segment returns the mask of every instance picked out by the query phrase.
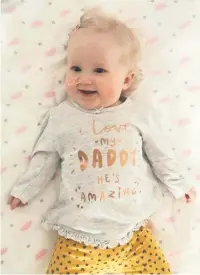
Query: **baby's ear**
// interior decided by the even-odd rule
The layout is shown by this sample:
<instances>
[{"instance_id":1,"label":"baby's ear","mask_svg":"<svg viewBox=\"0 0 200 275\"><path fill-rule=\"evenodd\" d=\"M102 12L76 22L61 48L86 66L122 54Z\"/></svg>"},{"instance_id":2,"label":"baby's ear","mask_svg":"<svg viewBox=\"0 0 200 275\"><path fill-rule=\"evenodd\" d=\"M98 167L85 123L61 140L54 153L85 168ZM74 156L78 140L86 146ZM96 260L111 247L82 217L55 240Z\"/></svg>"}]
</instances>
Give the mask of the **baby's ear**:
<instances>
[{"instance_id":1,"label":"baby's ear","mask_svg":"<svg viewBox=\"0 0 200 275\"><path fill-rule=\"evenodd\" d=\"M133 81L134 77L134 73L131 69L131 71L129 71L125 77L123 85L123 90L127 90L130 86Z\"/></svg>"}]
</instances>

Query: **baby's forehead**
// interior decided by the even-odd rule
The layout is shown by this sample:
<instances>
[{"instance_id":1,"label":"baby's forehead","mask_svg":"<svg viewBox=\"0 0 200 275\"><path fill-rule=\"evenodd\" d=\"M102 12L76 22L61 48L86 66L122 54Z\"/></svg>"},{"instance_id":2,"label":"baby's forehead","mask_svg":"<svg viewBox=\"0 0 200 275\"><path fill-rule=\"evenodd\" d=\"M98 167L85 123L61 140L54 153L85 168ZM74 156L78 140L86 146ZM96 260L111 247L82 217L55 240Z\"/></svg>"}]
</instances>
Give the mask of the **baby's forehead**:
<instances>
[{"instance_id":1,"label":"baby's forehead","mask_svg":"<svg viewBox=\"0 0 200 275\"><path fill-rule=\"evenodd\" d=\"M109 32L98 31L94 29L90 28L81 28L77 30L70 36L69 40L69 44L72 43L76 43L78 42L84 45L85 44L88 42L90 43L94 43L97 42L101 44L102 41L104 41L104 44L114 44L114 36ZM102 40L99 40L100 39Z\"/></svg>"},{"instance_id":2,"label":"baby's forehead","mask_svg":"<svg viewBox=\"0 0 200 275\"><path fill-rule=\"evenodd\" d=\"M88 55L88 54L92 57L97 56L101 56L107 59L108 58L112 59L121 55L122 51L121 47L119 46L113 36L108 33L98 32L93 31L95 30L83 29L79 29L70 37L68 45L68 49L67 51L69 56L77 56Z\"/></svg>"}]
</instances>

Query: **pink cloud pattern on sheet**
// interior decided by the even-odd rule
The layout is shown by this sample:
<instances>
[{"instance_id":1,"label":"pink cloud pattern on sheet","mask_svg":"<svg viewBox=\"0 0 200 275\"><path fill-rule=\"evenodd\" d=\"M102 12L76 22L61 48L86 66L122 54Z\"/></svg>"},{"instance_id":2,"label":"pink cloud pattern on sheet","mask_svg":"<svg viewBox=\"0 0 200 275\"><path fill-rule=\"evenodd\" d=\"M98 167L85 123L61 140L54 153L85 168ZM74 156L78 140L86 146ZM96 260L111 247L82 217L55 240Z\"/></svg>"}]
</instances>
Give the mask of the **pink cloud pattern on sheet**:
<instances>
[{"instance_id":1,"label":"pink cloud pattern on sheet","mask_svg":"<svg viewBox=\"0 0 200 275\"><path fill-rule=\"evenodd\" d=\"M8 167L1 167L1 173L2 175L5 171L6 173L7 168Z\"/></svg>"},{"instance_id":2,"label":"pink cloud pattern on sheet","mask_svg":"<svg viewBox=\"0 0 200 275\"><path fill-rule=\"evenodd\" d=\"M9 248L1 248L1 255L5 255L7 253L8 249Z\"/></svg>"},{"instance_id":3,"label":"pink cloud pattern on sheet","mask_svg":"<svg viewBox=\"0 0 200 275\"><path fill-rule=\"evenodd\" d=\"M62 17L63 17L69 14L70 12L70 10L64 9L62 11L61 10L59 15Z\"/></svg>"},{"instance_id":4,"label":"pink cloud pattern on sheet","mask_svg":"<svg viewBox=\"0 0 200 275\"><path fill-rule=\"evenodd\" d=\"M178 124L181 126L186 126L190 124L191 124L191 120L188 118L183 118L178 120Z\"/></svg>"},{"instance_id":5,"label":"pink cloud pattern on sheet","mask_svg":"<svg viewBox=\"0 0 200 275\"><path fill-rule=\"evenodd\" d=\"M46 249L42 249L36 253L35 258L36 261L41 260L42 260L45 255L47 254L48 250Z\"/></svg>"},{"instance_id":6,"label":"pink cloud pattern on sheet","mask_svg":"<svg viewBox=\"0 0 200 275\"><path fill-rule=\"evenodd\" d=\"M34 28L38 28L42 26L43 26L44 22L39 20L35 20L37 21L32 22L31 27Z\"/></svg>"},{"instance_id":7,"label":"pink cloud pattern on sheet","mask_svg":"<svg viewBox=\"0 0 200 275\"><path fill-rule=\"evenodd\" d=\"M25 222L21 228L20 229L21 231L25 231L29 229L31 227L32 223L32 221L30 220L26 222Z\"/></svg>"},{"instance_id":8,"label":"pink cloud pattern on sheet","mask_svg":"<svg viewBox=\"0 0 200 275\"><path fill-rule=\"evenodd\" d=\"M17 135L25 133L27 131L27 127L26 126L23 126L19 127L16 131L16 133Z\"/></svg>"},{"instance_id":9,"label":"pink cloud pattern on sheet","mask_svg":"<svg viewBox=\"0 0 200 275\"><path fill-rule=\"evenodd\" d=\"M20 39L16 37L17 38L13 38L8 44L8 46L16 46L20 44Z\"/></svg>"},{"instance_id":10,"label":"pink cloud pattern on sheet","mask_svg":"<svg viewBox=\"0 0 200 275\"><path fill-rule=\"evenodd\" d=\"M51 57L55 55L56 53L56 48L53 47L49 49L45 52L45 54L47 57Z\"/></svg>"},{"instance_id":11,"label":"pink cloud pattern on sheet","mask_svg":"<svg viewBox=\"0 0 200 275\"><path fill-rule=\"evenodd\" d=\"M21 92L16 92L18 93L14 93L11 98L14 100L17 100L21 98L23 93Z\"/></svg>"},{"instance_id":12,"label":"pink cloud pattern on sheet","mask_svg":"<svg viewBox=\"0 0 200 275\"><path fill-rule=\"evenodd\" d=\"M168 6L166 3L162 2L161 2L157 4L155 8L157 12L158 11L161 11L167 8Z\"/></svg>"},{"instance_id":13,"label":"pink cloud pattern on sheet","mask_svg":"<svg viewBox=\"0 0 200 275\"><path fill-rule=\"evenodd\" d=\"M47 98L51 98L55 97L56 93L53 91L49 91L45 93L45 97Z\"/></svg>"}]
</instances>

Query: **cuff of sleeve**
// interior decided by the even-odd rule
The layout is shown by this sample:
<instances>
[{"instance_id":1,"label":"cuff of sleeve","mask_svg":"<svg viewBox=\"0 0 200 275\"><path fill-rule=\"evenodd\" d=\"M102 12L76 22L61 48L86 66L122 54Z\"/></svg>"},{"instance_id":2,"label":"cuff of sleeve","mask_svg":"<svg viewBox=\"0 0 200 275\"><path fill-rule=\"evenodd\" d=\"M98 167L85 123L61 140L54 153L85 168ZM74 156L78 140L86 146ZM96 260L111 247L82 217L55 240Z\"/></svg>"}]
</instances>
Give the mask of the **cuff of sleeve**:
<instances>
[{"instance_id":1,"label":"cuff of sleeve","mask_svg":"<svg viewBox=\"0 0 200 275\"><path fill-rule=\"evenodd\" d=\"M25 193L27 192L23 192L22 194L22 191L17 189L18 188L14 187L10 194L12 196L21 200L22 203L25 204L29 201L30 201L30 200L27 194Z\"/></svg>"},{"instance_id":2,"label":"cuff of sleeve","mask_svg":"<svg viewBox=\"0 0 200 275\"><path fill-rule=\"evenodd\" d=\"M183 184L182 185L177 187L178 188L169 188L169 190L173 195L176 199L179 199L185 196L185 194L189 192L189 190L193 187L185 183Z\"/></svg>"}]
</instances>

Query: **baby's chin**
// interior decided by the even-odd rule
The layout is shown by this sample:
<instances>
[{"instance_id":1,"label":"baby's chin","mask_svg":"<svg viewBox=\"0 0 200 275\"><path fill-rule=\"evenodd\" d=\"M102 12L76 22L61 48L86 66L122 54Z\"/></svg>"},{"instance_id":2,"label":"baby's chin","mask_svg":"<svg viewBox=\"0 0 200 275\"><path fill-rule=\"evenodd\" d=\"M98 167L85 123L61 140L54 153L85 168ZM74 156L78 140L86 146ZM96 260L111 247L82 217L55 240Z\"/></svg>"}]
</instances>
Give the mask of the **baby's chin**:
<instances>
[{"instance_id":1,"label":"baby's chin","mask_svg":"<svg viewBox=\"0 0 200 275\"><path fill-rule=\"evenodd\" d=\"M88 96L82 97L84 96L79 96L72 98L75 102L77 104L82 108L88 110L95 110L100 109L104 106L103 105L100 98L97 93L97 95L86 97Z\"/></svg>"},{"instance_id":2,"label":"baby's chin","mask_svg":"<svg viewBox=\"0 0 200 275\"><path fill-rule=\"evenodd\" d=\"M77 104L82 108L86 110L99 110L103 108L107 108L115 106L120 104L120 101L114 102L103 102L99 99L101 98L96 98L96 101L95 99L93 100L82 100L79 98L77 98L74 100L76 104Z\"/></svg>"},{"instance_id":3,"label":"baby's chin","mask_svg":"<svg viewBox=\"0 0 200 275\"><path fill-rule=\"evenodd\" d=\"M79 94L80 93L73 93L69 95L73 101L77 104L82 108L86 110L98 110L103 108L107 108L113 106L114 104L113 102L103 101L101 97L98 93L93 95L84 96Z\"/></svg>"},{"instance_id":4,"label":"baby's chin","mask_svg":"<svg viewBox=\"0 0 200 275\"><path fill-rule=\"evenodd\" d=\"M99 103L97 103L93 102L95 103L90 102L80 101L75 102L82 108L88 110L94 110L101 109L103 106Z\"/></svg>"}]
</instances>

